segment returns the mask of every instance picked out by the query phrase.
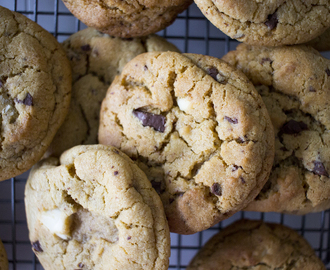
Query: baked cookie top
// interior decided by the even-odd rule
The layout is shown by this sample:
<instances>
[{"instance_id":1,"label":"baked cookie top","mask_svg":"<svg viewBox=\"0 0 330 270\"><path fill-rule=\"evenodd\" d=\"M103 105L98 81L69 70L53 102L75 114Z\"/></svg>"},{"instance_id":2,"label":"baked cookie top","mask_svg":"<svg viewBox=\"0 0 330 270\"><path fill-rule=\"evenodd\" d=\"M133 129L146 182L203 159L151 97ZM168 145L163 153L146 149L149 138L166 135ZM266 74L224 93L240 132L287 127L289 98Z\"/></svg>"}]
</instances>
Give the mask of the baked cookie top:
<instances>
[{"instance_id":1,"label":"baked cookie top","mask_svg":"<svg viewBox=\"0 0 330 270\"><path fill-rule=\"evenodd\" d=\"M244 72L252 82L263 98L273 123L275 134L275 158L272 171L269 179L265 186L255 200L248 206L247 210L266 212L270 211L303 214L310 212L325 210L330 207L330 181L329 177L330 167L330 60L324 58L315 50L310 47L301 45L297 46L270 48L254 47L241 44L237 47L236 51L229 52L223 59Z\"/></svg>"},{"instance_id":2,"label":"baked cookie top","mask_svg":"<svg viewBox=\"0 0 330 270\"><path fill-rule=\"evenodd\" d=\"M6 251L3 244L0 239L0 270L6 270L10 269L8 267L8 261Z\"/></svg>"},{"instance_id":3,"label":"baked cookie top","mask_svg":"<svg viewBox=\"0 0 330 270\"><path fill-rule=\"evenodd\" d=\"M325 270L326 268L320 259L316 256L314 251L307 241L295 231L283 225L242 219L230 225L211 238L197 254L190 263L186 270L199 270L220 269L224 270L237 269L267 269L271 270L280 269L286 269Z\"/></svg>"},{"instance_id":4,"label":"baked cookie top","mask_svg":"<svg viewBox=\"0 0 330 270\"><path fill-rule=\"evenodd\" d=\"M71 89L71 73L70 64L62 48L53 36L34 22L22 15L0 7L0 58L0 98L1 120L2 124L1 133L0 169L0 181L15 176L31 168L42 156L46 150L65 117L69 106Z\"/></svg>"},{"instance_id":5,"label":"baked cookie top","mask_svg":"<svg viewBox=\"0 0 330 270\"><path fill-rule=\"evenodd\" d=\"M330 28L328 28L325 32L320 35L312 40L306 43L306 45L309 45L316 49L316 50L321 51L326 51L330 50Z\"/></svg>"},{"instance_id":6,"label":"baked cookie top","mask_svg":"<svg viewBox=\"0 0 330 270\"><path fill-rule=\"evenodd\" d=\"M139 55L127 64L120 75L112 83L102 104L100 119L99 138L100 143L116 146L135 160L147 175L153 186L161 196L171 231L186 234L204 230L239 210L255 197L267 179L273 161L274 137L270 120L261 98L252 85L242 73L235 70L219 59L207 56L192 54L181 54L173 52L155 52Z\"/></svg>"},{"instance_id":7,"label":"baked cookie top","mask_svg":"<svg viewBox=\"0 0 330 270\"><path fill-rule=\"evenodd\" d=\"M66 6L73 14L76 17L90 27L93 27L103 32L113 36L126 38L135 37L139 37L158 32L173 23L177 15L185 10L194 1L190 0L158 0L136 1L98 0L62 0Z\"/></svg>"},{"instance_id":8,"label":"baked cookie top","mask_svg":"<svg viewBox=\"0 0 330 270\"><path fill-rule=\"evenodd\" d=\"M93 144L97 144L97 135L99 123L99 114L102 100L105 96L106 92L114 77L120 73L124 65L139 54L150 51L179 51L174 45L168 42L163 38L156 35L151 35L141 38L127 39L115 38L91 28L87 28L74 34L61 44L70 60L73 72L72 95L69 112L64 122L58 131L47 152L45 157L52 155L58 157L66 150L76 145Z\"/></svg>"},{"instance_id":9,"label":"baked cookie top","mask_svg":"<svg viewBox=\"0 0 330 270\"><path fill-rule=\"evenodd\" d=\"M205 16L218 28L230 37L239 41L253 45L273 46L297 44L306 42L316 37L326 30L330 25L330 0L310 0L306 1L300 0L268 0L264 1L252 0L226 0L222 1L210 0L195 0L195 2Z\"/></svg>"},{"instance_id":10,"label":"baked cookie top","mask_svg":"<svg viewBox=\"0 0 330 270\"><path fill-rule=\"evenodd\" d=\"M45 269L167 269L170 252L170 239L168 227L160 199L143 172L125 155L114 147L99 145L77 146L63 153L59 162L57 158L49 158L38 163L31 171L25 188L25 202L30 241L33 249Z\"/></svg>"}]
</instances>

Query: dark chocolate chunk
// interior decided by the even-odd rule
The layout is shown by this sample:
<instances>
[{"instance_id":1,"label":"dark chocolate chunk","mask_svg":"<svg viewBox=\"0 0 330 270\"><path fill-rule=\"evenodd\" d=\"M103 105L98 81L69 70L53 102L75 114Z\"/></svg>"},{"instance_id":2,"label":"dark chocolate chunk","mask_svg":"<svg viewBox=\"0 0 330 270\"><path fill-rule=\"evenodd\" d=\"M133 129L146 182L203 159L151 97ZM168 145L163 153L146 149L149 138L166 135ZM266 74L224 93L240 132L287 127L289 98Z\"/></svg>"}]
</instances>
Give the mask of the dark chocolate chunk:
<instances>
[{"instance_id":1,"label":"dark chocolate chunk","mask_svg":"<svg viewBox=\"0 0 330 270\"><path fill-rule=\"evenodd\" d=\"M233 165L232 172L238 170L239 167L237 165Z\"/></svg>"},{"instance_id":2,"label":"dark chocolate chunk","mask_svg":"<svg viewBox=\"0 0 330 270\"><path fill-rule=\"evenodd\" d=\"M131 236L129 236L128 235L127 240L130 240L131 238Z\"/></svg>"},{"instance_id":3,"label":"dark chocolate chunk","mask_svg":"<svg viewBox=\"0 0 330 270\"><path fill-rule=\"evenodd\" d=\"M18 103L23 103L25 105L29 106L33 106L33 98L28 92L26 96L24 99L25 100L20 100L16 98L13 100Z\"/></svg>"},{"instance_id":4,"label":"dark chocolate chunk","mask_svg":"<svg viewBox=\"0 0 330 270\"><path fill-rule=\"evenodd\" d=\"M265 62L270 62L271 64L272 60L269 58L262 58L261 63L262 66Z\"/></svg>"},{"instance_id":5,"label":"dark chocolate chunk","mask_svg":"<svg viewBox=\"0 0 330 270\"><path fill-rule=\"evenodd\" d=\"M224 119L233 124L237 124L238 122L239 121L235 118L231 118L226 116L224 116Z\"/></svg>"},{"instance_id":6,"label":"dark chocolate chunk","mask_svg":"<svg viewBox=\"0 0 330 270\"><path fill-rule=\"evenodd\" d=\"M241 176L238 178L240 179L242 184L245 184L246 183L245 179Z\"/></svg>"},{"instance_id":7,"label":"dark chocolate chunk","mask_svg":"<svg viewBox=\"0 0 330 270\"><path fill-rule=\"evenodd\" d=\"M207 69L208 74L214 79L217 80L217 76L219 73L218 69L214 67L211 67Z\"/></svg>"},{"instance_id":8,"label":"dark chocolate chunk","mask_svg":"<svg viewBox=\"0 0 330 270\"><path fill-rule=\"evenodd\" d=\"M275 28L276 28L276 27L278 23L277 13L275 11L275 13L268 15L267 20L265 23L266 26L271 30Z\"/></svg>"},{"instance_id":9,"label":"dark chocolate chunk","mask_svg":"<svg viewBox=\"0 0 330 270\"><path fill-rule=\"evenodd\" d=\"M160 194L162 190L161 186L161 182L153 181L151 181L152 186L158 194Z\"/></svg>"},{"instance_id":10,"label":"dark chocolate chunk","mask_svg":"<svg viewBox=\"0 0 330 270\"><path fill-rule=\"evenodd\" d=\"M32 247L34 251L39 252L43 252L43 248L42 250L41 245L38 239L37 241L32 243Z\"/></svg>"},{"instance_id":11,"label":"dark chocolate chunk","mask_svg":"<svg viewBox=\"0 0 330 270\"><path fill-rule=\"evenodd\" d=\"M115 176L119 174L119 172L118 171L114 171L114 174Z\"/></svg>"},{"instance_id":12,"label":"dark chocolate chunk","mask_svg":"<svg viewBox=\"0 0 330 270\"><path fill-rule=\"evenodd\" d=\"M147 65L144 65L144 71L147 71L148 69Z\"/></svg>"},{"instance_id":13,"label":"dark chocolate chunk","mask_svg":"<svg viewBox=\"0 0 330 270\"><path fill-rule=\"evenodd\" d=\"M314 165L313 172L318 175L323 176L329 177L329 175L326 170L323 163L319 161L314 161Z\"/></svg>"},{"instance_id":14,"label":"dark chocolate chunk","mask_svg":"<svg viewBox=\"0 0 330 270\"><path fill-rule=\"evenodd\" d=\"M316 92L316 89L314 87L310 86L309 87L309 91L312 92Z\"/></svg>"},{"instance_id":15,"label":"dark chocolate chunk","mask_svg":"<svg viewBox=\"0 0 330 270\"><path fill-rule=\"evenodd\" d=\"M302 121L298 122L292 119L290 120L282 126L280 131L281 133L293 135L294 134L299 134L301 131L308 130L308 125L303 122Z\"/></svg>"},{"instance_id":16,"label":"dark chocolate chunk","mask_svg":"<svg viewBox=\"0 0 330 270\"><path fill-rule=\"evenodd\" d=\"M84 51L90 51L91 49L90 45L88 44L81 46L81 49Z\"/></svg>"},{"instance_id":17,"label":"dark chocolate chunk","mask_svg":"<svg viewBox=\"0 0 330 270\"><path fill-rule=\"evenodd\" d=\"M222 194L222 190L221 187L219 183L214 183L211 188L211 192L216 195L219 196L223 195Z\"/></svg>"},{"instance_id":18,"label":"dark chocolate chunk","mask_svg":"<svg viewBox=\"0 0 330 270\"><path fill-rule=\"evenodd\" d=\"M133 110L133 114L141 121L143 126L148 126L154 128L156 131L163 132L165 131L165 127L166 119L163 115L159 115L151 113L140 111L142 110Z\"/></svg>"},{"instance_id":19,"label":"dark chocolate chunk","mask_svg":"<svg viewBox=\"0 0 330 270\"><path fill-rule=\"evenodd\" d=\"M330 69L328 67L325 71L328 76L330 76Z\"/></svg>"},{"instance_id":20,"label":"dark chocolate chunk","mask_svg":"<svg viewBox=\"0 0 330 270\"><path fill-rule=\"evenodd\" d=\"M78 265L78 267L83 268L84 266L84 264L80 262Z\"/></svg>"}]
</instances>

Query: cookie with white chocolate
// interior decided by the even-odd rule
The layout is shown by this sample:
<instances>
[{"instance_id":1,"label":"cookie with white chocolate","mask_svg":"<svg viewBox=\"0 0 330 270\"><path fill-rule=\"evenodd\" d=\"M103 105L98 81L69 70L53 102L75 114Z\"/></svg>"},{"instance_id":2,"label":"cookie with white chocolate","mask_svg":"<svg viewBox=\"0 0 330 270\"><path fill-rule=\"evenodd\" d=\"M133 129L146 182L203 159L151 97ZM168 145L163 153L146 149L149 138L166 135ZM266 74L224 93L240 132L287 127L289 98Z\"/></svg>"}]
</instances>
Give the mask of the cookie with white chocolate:
<instances>
[{"instance_id":1,"label":"cookie with white chocolate","mask_svg":"<svg viewBox=\"0 0 330 270\"><path fill-rule=\"evenodd\" d=\"M114 147L97 145L77 146L65 152L60 159L50 158L42 161L32 168L27 182L25 192L25 200L27 220L32 248L45 269L153 269L167 269L169 261L170 249L170 240L168 227L160 199L143 172L129 158Z\"/></svg>"}]
</instances>

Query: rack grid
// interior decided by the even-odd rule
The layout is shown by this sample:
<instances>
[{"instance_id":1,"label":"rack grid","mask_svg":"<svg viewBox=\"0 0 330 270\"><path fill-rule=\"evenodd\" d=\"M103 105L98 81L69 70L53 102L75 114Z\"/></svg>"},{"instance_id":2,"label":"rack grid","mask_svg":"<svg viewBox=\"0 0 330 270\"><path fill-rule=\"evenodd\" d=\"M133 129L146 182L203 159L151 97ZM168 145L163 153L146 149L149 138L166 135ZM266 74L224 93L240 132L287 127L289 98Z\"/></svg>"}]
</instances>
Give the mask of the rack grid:
<instances>
[{"instance_id":1,"label":"rack grid","mask_svg":"<svg viewBox=\"0 0 330 270\"><path fill-rule=\"evenodd\" d=\"M303 216L298 216L270 213L239 212L230 218L205 231L188 236L171 233L171 246L170 269L184 270L191 259L206 242L209 238L220 230L234 221L243 218L256 219L283 224L292 228L305 237L314 249L317 255L322 259L326 266L330 270L330 210L322 212L310 214ZM43 269L31 249L26 222L24 204L24 189L28 171L20 176L0 182L0 237L5 245L11 270L39 270ZM206 54L220 58L230 50L236 49L238 42L229 38L212 25L193 3L189 9L180 14L173 24L158 33L174 44L183 52ZM21 13L39 24L55 36L60 43L74 33L87 27L72 15L66 8L61 0L0 0L0 5Z\"/></svg>"}]
</instances>

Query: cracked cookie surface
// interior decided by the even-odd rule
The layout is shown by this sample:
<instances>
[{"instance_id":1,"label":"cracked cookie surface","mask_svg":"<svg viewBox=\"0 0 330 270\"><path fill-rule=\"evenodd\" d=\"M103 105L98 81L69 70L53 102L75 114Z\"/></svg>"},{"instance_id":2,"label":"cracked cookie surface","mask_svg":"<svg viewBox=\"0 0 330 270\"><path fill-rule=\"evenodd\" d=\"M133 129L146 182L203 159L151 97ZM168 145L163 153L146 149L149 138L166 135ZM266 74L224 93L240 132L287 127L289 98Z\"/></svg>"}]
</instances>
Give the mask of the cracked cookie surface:
<instances>
[{"instance_id":1,"label":"cracked cookie surface","mask_svg":"<svg viewBox=\"0 0 330 270\"><path fill-rule=\"evenodd\" d=\"M59 157L64 151L76 145L97 144L97 135L99 123L99 114L102 100L105 96L106 92L114 77L120 73L124 65L139 54L150 51L179 51L175 46L164 39L156 35L151 35L141 38L127 39L115 38L91 28L87 28L76 33L66 40L62 45L70 61L73 72L72 93L72 97L68 114L64 122L58 131L44 157L55 156Z\"/></svg>"},{"instance_id":2,"label":"cracked cookie surface","mask_svg":"<svg viewBox=\"0 0 330 270\"><path fill-rule=\"evenodd\" d=\"M0 178L2 180L18 175L31 168L42 156L46 150L65 117L69 106L71 89L71 73L70 64L63 50L53 36L34 22L22 15L0 7L1 20L0 25L0 99L1 121Z\"/></svg>"},{"instance_id":3,"label":"cracked cookie surface","mask_svg":"<svg viewBox=\"0 0 330 270\"><path fill-rule=\"evenodd\" d=\"M114 36L123 38L138 37L144 36L158 32L171 24L179 13L183 12L194 1L190 0L164 0L160 1L156 0L151 0L135 1L129 0L125 1L109 0L62 0L66 6L74 15L88 26L93 27L104 33Z\"/></svg>"},{"instance_id":4,"label":"cracked cookie surface","mask_svg":"<svg viewBox=\"0 0 330 270\"><path fill-rule=\"evenodd\" d=\"M267 179L273 161L274 141L272 126L264 104L253 86L241 72L235 70L217 58L200 55L169 52L159 53L155 52L139 55L125 66L121 75L116 77L109 89L101 107L99 135L100 143L116 146L135 160L147 175L153 186L161 196L171 231L186 234L203 230L228 217L242 208L255 197Z\"/></svg>"},{"instance_id":5,"label":"cracked cookie surface","mask_svg":"<svg viewBox=\"0 0 330 270\"><path fill-rule=\"evenodd\" d=\"M211 238L197 254L190 263L186 270L206 270L213 269L232 270L247 269L273 270L282 269L299 270L301 269L308 270L312 269L317 270L325 270L326 268L320 259L316 256L314 251L307 241L295 231L283 225L242 219L232 224L222 230Z\"/></svg>"},{"instance_id":6,"label":"cracked cookie surface","mask_svg":"<svg viewBox=\"0 0 330 270\"><path fill-rule=\"evenodd\" d=\"M97 145L75 146L61 155L60 161L54 157L43 160L32 168L25 189L25 201L30 240L34 251L45 269L80 269L85 270L100 269L167 269L170 252L170 242L168 226L160 199L145 175L134 162L116 148L109 146Z\"/></svg>"},{"instance_id":7,"label":"cracked cookie surface","mask_svg":"<svg viewBox=\"0 0 330 270\"><path fill-rule=\"evenodd\" d=\"M298 44L306 42L316 37L326 30L330 25L330 0L310 0L306 1L302 0L268 0L264 1L252 0L226 0L222 1L210 0L195 0L195 2L205 16L219 29L232 38L245 43L253 45L274 46Z\"/></svg>"},{"instance_id":8,"label":"cracked cookie surface","mask_svg":"<svg viewBox=\"0 0 330 270\"><path fill-rule=\"evenodd\" d=\"M329 177L330 167L330 61L324 58L315 50L310 47L301 45L297 46L270 48L254 47L241 44L235 51L230 52L222 58L245 73L255 86L263 98L273 123L275 134L275 158L270 178L256 199L248 206L245 210L268 212L272 211L296 214L302 214L324 210L330 208L330 181Z\"/></svg>"},{"instance_id":9,"label":"cracked cookie surface","mask_svg":"<svg viewBox=\"0 0 330 270\"><path fill-rule=\"evenodd\" d=\"M6 252L5 248L3 244L0 239L0 270L6 270L10 269L8 267L8 261Z\"/></svg>"}]
</instances>

